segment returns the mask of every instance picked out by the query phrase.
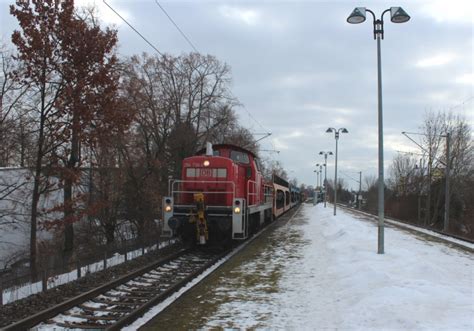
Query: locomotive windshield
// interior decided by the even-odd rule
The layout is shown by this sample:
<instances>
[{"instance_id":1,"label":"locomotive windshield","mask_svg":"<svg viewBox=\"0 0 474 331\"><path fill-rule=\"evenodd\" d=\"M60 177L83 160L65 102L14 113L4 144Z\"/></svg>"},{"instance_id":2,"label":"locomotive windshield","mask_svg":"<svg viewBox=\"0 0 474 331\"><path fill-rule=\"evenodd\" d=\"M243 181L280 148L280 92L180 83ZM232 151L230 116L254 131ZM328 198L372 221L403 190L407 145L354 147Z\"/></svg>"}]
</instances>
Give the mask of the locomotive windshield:
<instances>
[{"instance_id":1,"label":"locomotive windshield","mask_svg":"<svg viewBox=\"0 0 474 331\"><path fill-rule=\"evenodd\" d=\"M230 152L230 158L235 162L245 164L249 164L250 162L250 160L248 155L249 154L234 150Z\"/></svg>"}]
</instances>

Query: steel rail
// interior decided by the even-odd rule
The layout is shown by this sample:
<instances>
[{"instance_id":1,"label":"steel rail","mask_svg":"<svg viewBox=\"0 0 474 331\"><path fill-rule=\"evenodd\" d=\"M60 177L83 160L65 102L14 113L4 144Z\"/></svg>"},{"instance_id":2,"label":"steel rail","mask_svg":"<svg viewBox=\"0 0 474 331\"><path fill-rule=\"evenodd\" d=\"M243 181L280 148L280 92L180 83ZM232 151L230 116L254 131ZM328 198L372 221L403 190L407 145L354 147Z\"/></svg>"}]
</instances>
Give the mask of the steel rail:
<instances>
[{"instance_id":1,"label":"steel rail","mask_svg":"<svg viewBox=\"0 0 474 331\"><path fill-rule=\"evenodd\" d=\"M105 284L74 297L52 307L46 309L26 318L6 326L1 330L8 331L12 331L29 329L42 322L78 305L101 294L152 270L157 267L181 256L190 251L190 249L186 248L165 257L148 265L109 282Z\"/></svg>"},{"instance_id":2,"label":"steel rail","mask_svg":"<svg viewBox=\"0 0 474 331\"><path fill-rule=\"evenodd\" d=\"M166 289L164 292L157 295L142 305L126 315L110 326L105 328L105 330L114 331L119 330L125 326L130 324L140 317L148 310L157 304L163 301L202 273L213 265L218 261L229 253L227 250L220 254L206 263L202 266L183 279Z\"/></svg>"},{"instance_id":3,"label":"steel rail","mask_svg":"<svg viewBox=\"0 0 474 331\"><path fill-rule=\"evenodd\" d=\"M119 330L125 326L130 324L137 319L142 316L145 312L158 303L164 300L170 296L193 279L203 273L207 269L216 263L221 259L227 256L228 257L232 256L259 237L262 233L276 225L276 221L264 227L247 240L244 241L232 249L222 253L216 258L206 263L206 266L204 266L185 279L182 280L165 291L149 302L133 311L113 325L105 329L108 330ZM290 220L298 212L300 205L293 210L295 212L290 216ZM283 214L289 212L294 208L292 208ZM203 278L207 278L210 274L208 274Z\"/></svg>"},{"instance_id":4,"label":"steel rail","mask_svg":"<svg viewBox=\"0 0 474 331\"><path fill-rule=\"evenodd\" d=\"M125 315L114 320L113 316L76 316L87 320L88 317L92 320L115 321L113 324L93 325L69 323L59 323L55 325L71 328L119 330L125 326L130 324L145 313L150 308L163 301L202 273L223 258L232 255L251 242L267 229L271 228L277 223L273 222L262 229L252 237L238 245L220 252L206 261L200 266L193 270L181 280L171 284L162 291L151 297L139 297L145 302L138 304L134 303L129 305L136 305L137 307L130 311L124 310ZM38 313L9 325L5 326L2 330L8 331L15 330L25 330L36 326L75 307L81 307L86 301L97 299L98 296L105 295L108 291L116 289L119 285L124 285L128 282L171 262L188 253L192 253L192 249L186 248L178 251L150 264L107 283L39 312ZM88 307L85 310L100 310L104 309L110 313L121 312L117 308L111 309ZM296 208L293 215L297 213L300 208ZM120 305L124 303L117 301L116 304ZM55 327L52 323L50 327Z\"/></svg>"}]
</instances>

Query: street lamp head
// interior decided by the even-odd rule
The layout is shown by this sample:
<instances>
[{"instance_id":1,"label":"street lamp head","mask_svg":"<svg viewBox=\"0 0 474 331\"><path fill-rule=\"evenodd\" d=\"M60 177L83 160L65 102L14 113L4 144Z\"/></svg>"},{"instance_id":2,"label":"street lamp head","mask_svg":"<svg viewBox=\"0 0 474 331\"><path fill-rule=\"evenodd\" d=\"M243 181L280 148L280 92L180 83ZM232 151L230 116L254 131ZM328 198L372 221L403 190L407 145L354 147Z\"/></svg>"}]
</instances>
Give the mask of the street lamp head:
<instances>
[{"instance_id":1,"label":"street lamp head","mask_svg":"<svg viewBox=\"0 0 474 331\"><path fill-rule=\"evenodd\" d=\"M351 24L356 24L363 23L366 19L366 8L364 7L356 7L347 19L347 22Z\"/></svg>"},{"instance_id":2,"label":"street lamp head","mask_svg":"<svg viewBox=\"0 0 474 331\"><path fill-rule=\"evenodd\" d=\"M410 20L410 16L400 7L391 7L390 9L391 17L391 21L394 23L404 23Z\"/></svg>"},{"instance_id":3,"label":"street lamp head","mask_svg":"<svg viewBox=\"0 0 474 331\"><path fill-rule=\"evenodd\" d=\"M326 131L326 133L330 133L333 132L333 128L328 128Z\"/></svg>"},{"instance_id":4,"label":"street lamp head","mask_svg":"<svg viewBox=\"0 0 474 331\"><path fill-rule=\"evenodd\" d=\"M333 155L333 153L331 151L327 154L329 155Z\"/></svg>"},{"instance_id":5,"label":"street lamp head","mask_svg":"<svg viewBox=\"0 0 474 331\"><path fill-rule=\"evenodd\" d=\"M348 133L348 130L346 128L342 128L341 132L344 133Z\"/></svg>"},{"instance_id":6,"label":"street lamp head","mask_svg":"<svg viewBox=\"0 0 474 331\"><path fill-rule=\"evenodd\" d=\"M319 155L323 155L324 154L322 150L321 152L320 150Z\"/></svg>"}]
</instances>

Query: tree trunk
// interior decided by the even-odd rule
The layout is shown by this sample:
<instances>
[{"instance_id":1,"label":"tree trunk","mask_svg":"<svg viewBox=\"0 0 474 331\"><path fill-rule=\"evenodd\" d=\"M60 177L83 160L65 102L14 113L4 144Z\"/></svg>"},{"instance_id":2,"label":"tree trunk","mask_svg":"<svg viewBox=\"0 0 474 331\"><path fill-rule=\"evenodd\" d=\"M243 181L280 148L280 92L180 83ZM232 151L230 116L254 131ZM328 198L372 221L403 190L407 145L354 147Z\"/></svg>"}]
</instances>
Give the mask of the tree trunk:
<instances>
[{"instance_id":1,"label":"tree trunk","mask_svg":"<svg viewBox=\"0 0 474 331\"><path fill-rule=\"evenodd\" d=\"M36 160L35 166L34 185L32 195L31 215L30 234L30 269L32 277L36 279L37 273L37 228L38 204L41 192L40 190L43 157L44 133L44 129L46 117L46 109L45 105L46 93L46 89L43 84L41 91L41 99L40 122L38 136L38 140ZM42 80L45 81L45 70L43 67L42 76Z\"/></svg>"},{"instance_id":2,"label":"tree trunk","mask_svg":"<svg viewBox=\"0 0 474 331\"><path fill-rule=\"evenodd\" d=\"M25 153L26 147L25 149L26 141L26 137L24 126L24 124L22 120L20 120L20 165L22 168L25 167Z\"/></svg>"},{"instance_id":3,"label":"tree trunk","mask_svg":"<svg viewBox=\"0 0 474 331\"><path fill-rule=\"evenodd\" d=\"M68 173L65 181L64 190L64 219L65 223L64 238L64 253L71 253L74 247L73 242L74 238L73 219L73 214L74 214L72 202L72 181L70 177L72 175Z\"/></svg>"},{"instance_id":4,"label":"tree trunk","mask_svg":"<svg viewBox=\"0 0 474 331\"><path fill-rule=\"evenodd\" d=\"M112 244L115 240L115 227L113 224L113 220L108 220L109 223L105 224L104 229L105 227L105 232L106 240L107 244Z\"/></svg>"},{"instance_id":5,"label":"tree trunk","mask_svg":"<svg viewBox=\"0 0 474 331\"><path fill-rule=\"evenodd\" d=\"M442 193L441 191L442 187L440 184L438 191L436 195L436 201L433 207L433 213L432 217L431 224L435 225L438 224L439 207L440 207Z\"/></svg>"},{"instance_id":6,"label":"tree trunk","mask_svg":"<svg viewBox=\"0 0 474 331\"><path fill-rule=\"evenodd\" d=\"M65 181L64 182L64 218L65 222L64 243L64 252L68 254L72 253L74 246L74 231L73 224L75 220L74 217L74 209L72 189L77 170L76 165L79 160L79 146L78 131L79 129L78 116L75 112L73 119L72 131L71 152L67 165Z\"/></svg>"},{"instance_id":7,"label":"tree trunk","mask_svg":"<svg viewBox=\"0 0 474 331\"><path fill-rule=\"evenodd\" d=\"M38 142L38 147L36 159L34 179L34 183L32 195L31 215L30 234L30 268L32 276L36 278L37 270L36 268L37 254L36 244L37 240L37 221L38 211L37 209L40 196L40 190L42 166L43 151L44 135L44 129L45 117L41 114L40 122Z\"/></svg>"},{"instance_id":8,"label":"tree trunk","mask_svg":"<svg viewBox=\"0 0 474 331\"><path fill-rule=\"evenodd\" d=\"M30 236L30 268L32 277L36 279L37 271L36 267L37 253L36 247L37 235L37 208L40 194L39 191L41 171L41 159L37 159L34 180L34 185L32 195L31 215Z\"/></svg>"}]
</instances>

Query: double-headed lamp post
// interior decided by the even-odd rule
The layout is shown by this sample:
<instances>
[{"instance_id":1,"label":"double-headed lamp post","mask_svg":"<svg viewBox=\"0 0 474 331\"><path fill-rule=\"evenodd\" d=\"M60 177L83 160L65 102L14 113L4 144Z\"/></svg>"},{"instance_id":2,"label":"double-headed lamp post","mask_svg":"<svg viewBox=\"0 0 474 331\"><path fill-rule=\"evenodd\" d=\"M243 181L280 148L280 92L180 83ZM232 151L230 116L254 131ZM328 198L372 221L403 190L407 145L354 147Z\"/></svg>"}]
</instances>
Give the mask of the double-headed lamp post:
<instances>
[{"instance_id":1,"label":"double-headed lamp post","mask_svg":"<svg viewBox=\"0 0 474 331\"><path fill-rule=\"evenodd\" d=\"M369 12L373 18L373 31L374 37L377 41L377 61L378 83L378 174L379 172L378 182L378 254L384 254L384 177L383 154L383 133L382 98L381 56L380 40L384 38L383 17L385 13L390 12L392 23L403 23L408 21L411 17L400 7L392 7L382 12L380 19L376 19L374 12L364 7L356 7L347 19L347 22L353 24L358 24L364 22L366 19L366 13Z\"/></svg>"},{"instance_id":2,"label":"double-headed lamp post","mask_svg":"<svg viewBox=\"0 0 474 331\"><path fill-rule=\"evenodd\" d=\"M327 182L327 156L329 155L333 155L332 151L321 151L320 150L319 155L324 155L325 160L324 165L325 169L324 186L324 206L326 209L326 204Z\"/></svg>"},{"instance_id":3,"label":"double-headed lamp post","mask_svg":"<svg viewBox=\"0 0 474 331\"><path fill-rule=\"evenodd\" d=\"M336 215L337 194L337 171L338 151L338 144L339 134L342 133L348 133L348 130L345 128L340 128L338 129L329 127L326 131L328 133L334 132L335 134L336 145L335 156L335 170L334 191L334 215Z\"/></svg>"},{"instance_id":4,"label":"double-headed lamp post","mask_svg":"<svg viewBox=\"0 0 474 331\"><path fill-rule=\"evenodd\" d=\"M322 188L322 170L323 166L326 166L323 164L318 164L320 163L316 164L316 167L319 167L319 173L320 177L319 182L320 183L319 186L321 192Z\"/></svg>"}]
</instances>

